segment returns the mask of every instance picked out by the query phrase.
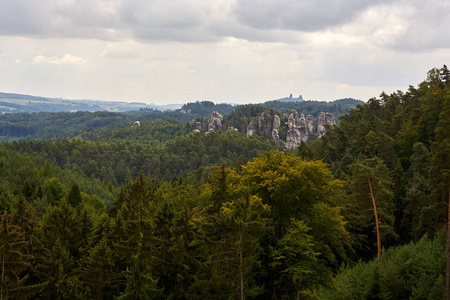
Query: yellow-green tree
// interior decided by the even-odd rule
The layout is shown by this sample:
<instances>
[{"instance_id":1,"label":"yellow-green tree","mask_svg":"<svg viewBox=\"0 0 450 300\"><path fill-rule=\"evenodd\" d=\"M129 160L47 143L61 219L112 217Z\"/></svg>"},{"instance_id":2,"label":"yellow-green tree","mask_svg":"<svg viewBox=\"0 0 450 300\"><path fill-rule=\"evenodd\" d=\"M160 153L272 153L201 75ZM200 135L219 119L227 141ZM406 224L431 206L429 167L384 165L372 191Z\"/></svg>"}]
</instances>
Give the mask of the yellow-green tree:
<instances>
[{"instance_id":1,"label":"yellow-green tree","mask_svg":"<svg viewBox=\"0 0 450 300\"><path fill-rule=\"evenodd\" d=\"M349 238L345 228L345 223L340 213L340 209L334 205L336 195L341 194L342 182L333 178L330 171L324 163L319 161L307 161L288 153L271 151L242 167L242 173L238 184L250 194L262 198L262 203L270 207L275 230L267 236L262 245L266 255L265 259L272 260L271 269L260 272L269 274L260 280L267 280L266 286L272 286L271 292L275 293L274 297L298 297L302 291L311 291L319 285L326 285L333 288L332 277L332 269L336 267L345 259L349 244ZM297 259L305 259L301 264Z\"/></svg>"},{"instance_id":2,"label":"yellow-green tree","mask_svg":"<svg viewBox=\"0 0 450 300\"><path fill-rule=\"evenodd\" d=\"M307 161L288 153L271 151L242 167L241 184L247 187L249 193L256 195L262 198L264 204L268 204L271 207L272 215L276 225L276 234L283 234L290 223L291 219L304 219L311 215L314 205L318 203L333 203L333 197L342 186L342 182L333 178L331 172L327 167L325 163L318 161Z\"/></svg>"}]
</instances>

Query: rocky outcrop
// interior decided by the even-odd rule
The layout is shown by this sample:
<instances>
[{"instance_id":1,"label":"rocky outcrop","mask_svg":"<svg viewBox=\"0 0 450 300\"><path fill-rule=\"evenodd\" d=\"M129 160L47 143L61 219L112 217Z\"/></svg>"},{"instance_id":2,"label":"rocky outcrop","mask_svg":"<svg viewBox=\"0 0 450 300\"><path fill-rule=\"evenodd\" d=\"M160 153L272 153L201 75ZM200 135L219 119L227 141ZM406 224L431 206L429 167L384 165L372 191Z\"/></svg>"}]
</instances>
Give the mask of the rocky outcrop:
<instances>
[{"instance_id":1,"label":"rocky outcrop","mask_svg":"<svg viewBox=\"0 0 450 300\"><path fill-rule=\"evenodd\" d=\"M304 115L302 114L298 118L298 112L295 110L290 110L286 117L288 118L287 127L286 148L290 149L294 149L298 147L303 140L305 143L308 138L308 129L306 121Z\"/></svg>"},{"instance_id":2,"label":"rocky outcrop","mask_svg":"<svg viewBox=\"0 0 450 300\"><path fill-rule=\"evenodd\" d=\"M334 126L335 122L333 114L321 112L317 122L317 128L315 125L315 121L313 115L308 115L305 117L302 113L299 117L297 110L291 110L287 113L282 115L289 120L285 123L286 129L286 142L280 140L278 128L280 127L280 118L273 112L267 111L262 113L258 120L258 126L256 126L256 122L252 121L248 124L246 132L248 137L257 133L262 134L276 141L280 145L285 145L286 148L290 149L294 149L298 147L302 141L305 142L312 137L320 137L324 135L328 126Z\"/></svg>"},{"instance_id":3,"label":"rocky outcrop","mask_svg":"<svg viewBox=\"0 0 450 300\"><path fill-rule=\"evenodd\" d=\"M314 117L311 115L307 115L306 118L306 123L307 129L309 133L313 133L314 131Z\"/></svg>"},{"instance_id":4,"label":"rocky outcrop","mask_svg":"<svg viewBox=\"0 0 450 300\"><path fill-rule=\"evenodd\" d=\"M132 125L132 127L140 127L140 122L139 121L135 121Z\"/></svg>"},{"instance_id":5,"label":"rocky outcrop","mask_svg":"<svg viewBox=\"0 0 450 300\"><path fill-rule=\"evenodd\" d=\"M223 116L219 113L217 111L213 111L210 118L205 124L205 131L208 132L206 133L220 130L222 128L222 124Z\"/></svg>"},{"instance_id":6,"label":"rocky outcrop","mask_svg":"<svg viewBox=\"0 0 450 300\"><path fill-rule=\"evenodd\" d=\"M317 135L318 137L322 137L325 134L327 125L335 125L335 122L333 114L321 112L318 118Z\"/></svg>"},{"instance_id":7,"label":"rocky outcrop","mask_svg":"<svg viewBox=\"0 0 450 300\"><path fill-rule=\"evenodd\" d=\"M280 126L280 119L275 113L268 111L262 113L258 120L258 124L259 132L263 133L267 136L272 138L273 139L278 143L280 143L280 137L279 139L278 129Z\"/></svg>"},{"instance_id":8,"label":"rocky outcrop","mask_svg":"<svg viewBox=\"0 0 450 300\"><path fill-rule=\"evenodd\" d=\"M251 120L249 124L246 129L246 133L247 137L250 136L254 135L257 131L257 126L255 124L254 120Z\"/></svg>"}]
</instances>

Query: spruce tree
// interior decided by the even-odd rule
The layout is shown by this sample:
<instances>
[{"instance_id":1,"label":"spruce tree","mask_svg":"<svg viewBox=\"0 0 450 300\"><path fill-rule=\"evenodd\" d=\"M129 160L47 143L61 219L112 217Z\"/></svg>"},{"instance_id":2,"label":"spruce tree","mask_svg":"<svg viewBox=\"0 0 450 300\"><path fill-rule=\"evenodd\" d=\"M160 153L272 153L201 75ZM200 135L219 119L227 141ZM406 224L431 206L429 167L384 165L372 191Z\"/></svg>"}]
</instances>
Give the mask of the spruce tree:
<instances>
[{"instance_id":1,"label":"spruce tree","mask_svg":"<svg viewBox=\"0 0 450 300\"><path fill-rule=\"evenodd\" d=\"M28 242L24 240L21 230L18 226L11 224L11 216L5 212L2 216L2 221L0 231L0 256L1 271L0 294L0 299L26 299L39 292L47 285L47 282L31 285L26 285L26 282L28 275L23 276L23 272L28 269L32 256L27 254L27 248Z\"/></svg>"}]
</instances>

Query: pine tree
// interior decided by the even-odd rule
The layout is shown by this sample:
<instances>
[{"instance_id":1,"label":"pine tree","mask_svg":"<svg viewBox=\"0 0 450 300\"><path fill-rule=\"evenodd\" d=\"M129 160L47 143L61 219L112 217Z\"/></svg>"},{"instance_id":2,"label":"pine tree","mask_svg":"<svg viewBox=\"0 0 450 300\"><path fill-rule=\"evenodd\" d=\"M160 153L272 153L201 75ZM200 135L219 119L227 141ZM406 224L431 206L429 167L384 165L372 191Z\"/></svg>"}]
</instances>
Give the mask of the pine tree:
<instances>
[{"instance_id":1,"label":"pine tree","mask_svg":"<svg viewBox=\"0 0 450 300\"><path fill-rule=\"evenodd\" d=\"M381 290L380 277L379 270L379 266L377 265L374 270L373 278L371 283L365 295L365 300L382 300L386 299L382 294Z\"/></svg>"},{"instance_id":2,"label":"pine tree","mask_svg":"<svg viewBox=\"0 0 450 300\"><path fill-rule=\"evenodd\" d=\"M26 255L28 242L24 240L20 228L11 224L11 216L5 212L2 216L2 222L0 230L1 277L0 290L0 299L6 299L10 298L15 299L27 299L31 296L41 291L47 284L46 282L40 284L30 285L25 285L28 275L21 277L23 272L29 267L32 256L27 254Z\"/></svg>"},{"instance_id":3,"label":"pine tree","mask_svg":"<svg viewBox=\"0 0 450 300\"><path fill-rule=\"evenodd\" d=\"M111 237L116 241L114 245L115 250L118 256L125 264L129 268L122 270L126 276L126 291L117 299L147 299L160 293L156 286L157 281L153 276L152 267L154 263L154 252L153 237L154 231L153 216L151 212L152 206L152 192L147 180L141 171L138 178L130 184L125 197L125 201L119 211L116 221L116 225L118 224L117 220L120 220L121 228L117 228L112 232L122 235Z\"/></svg>"},{"instance_id":4,"label":"pine tree","mask_svg":"<svg viewBox=\"0 0 450 300\"><path fill-rule=\"evenodd\" d=\"M82 201L81 193L79 187L77 183L74 183L68 195L68 201L71 206L74 207L78 206Z\"/></svg>"},{"instance_id":5,"label":"pine tree","mask_svg":"<svg viewBox=\"0 0 450 300\"><path fill-rule=\"evenodd\" d=\"M112 297L110 285L114 276L113 268L114 264L114 259L112 251L106 237L101 240L92 248L89 251L82 263L82 266L80 271L83 282L89 286L91 291L91 296L96 299L103 299Z\"/></svg>"},{"instance_id":6,"label":"pine tree","mask_svg":"<svg viewBox=\"0 0 450 300\"><path fill-rule=\"evenodd\" d=\"M79 252L79 246L82 241L80 238L80 223L75 211L70 205L63 201L59 207L49 207L46 213L43 217L40 230L40 239L47 249L51 249L55 244L58 241L67 248L72 256L77 257Z\"/></svg>"},{"instance_id":7,"label":"pine tree","mask_svg":"<svg viewBox=\"0 0 450 300\"><path fill-rule=\"evenodd\" d=\"M247 195L243 195L232 201L228 201L222 205L220 215L220 224L225 229L219 242L222 253L213 253L213 260L222 267L216 268L225 273L221 274L223 278L223 283L228 282L229 284L228 289L230 298L232 295L242 300L248 296L255 296L260 293L261 287L258 283L254 281L254 271L255 267L258 262L258 254L261 249L259 241L270 229L268 216L270 210L268 205L263 205L261 197Z\"/></svg>"},{"instance_id":8,"label":"pine tree","mask_svg":"<svg viewBox=\"0 0 450 300\"><path fill-rule=\"evenodd\" d=\"M432 199L434 199L435 203L442 203L447 204L448 209L447 220L447 228L448 232L447 243L447 263L446 286L446 300L450 299L450 116L450 94L447 90L447 93L444 97L443 109L439 116L439 123L435 130L436 142L433 148L433 153L431 174L432 190Z\"/></svg>"},{"instance_id":9,"label":"pine tree","mask_svg":"<svg viewBox=\"0 0 450 300\"><path fill-rule=\"evenodd\" d=\"M355 219L359 222L358 227L364 229L370 229L371 232L379 232L374 236L377 238L378 250L378 254L380 254L381 248L381 241L391 242L397 238L394 228L394 219L393 212L394 206L392 201L393 197L393 193L391 189L391 179L389 175L389 171L381 160L377 158L373 158L357 162L351 166L352 176L352 180L350 190L352 199L354 199Z\"/></svg>"}]
</instances>

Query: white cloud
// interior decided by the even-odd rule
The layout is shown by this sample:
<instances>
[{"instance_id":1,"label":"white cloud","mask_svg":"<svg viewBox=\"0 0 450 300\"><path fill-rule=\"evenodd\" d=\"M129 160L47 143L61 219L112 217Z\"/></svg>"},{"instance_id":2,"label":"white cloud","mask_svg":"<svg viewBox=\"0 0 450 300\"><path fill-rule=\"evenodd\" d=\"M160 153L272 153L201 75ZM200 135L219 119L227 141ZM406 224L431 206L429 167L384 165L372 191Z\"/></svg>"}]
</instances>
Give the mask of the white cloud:
<instances>
[{"instance_id":1,"label":"white cloud","mask_svg":"<svg viewBox=\"0 0 450 300\"><path fill-rule=\"evenodd\" d=\"M77 65L82 64L86 62L83 58L69 54L66 54L62 57L58 57L54 56L50 57L46 57L42 55L38 55L33 58L32 60L32 64L40 64L61 65Z\"/></svg>"}]
</instances>

